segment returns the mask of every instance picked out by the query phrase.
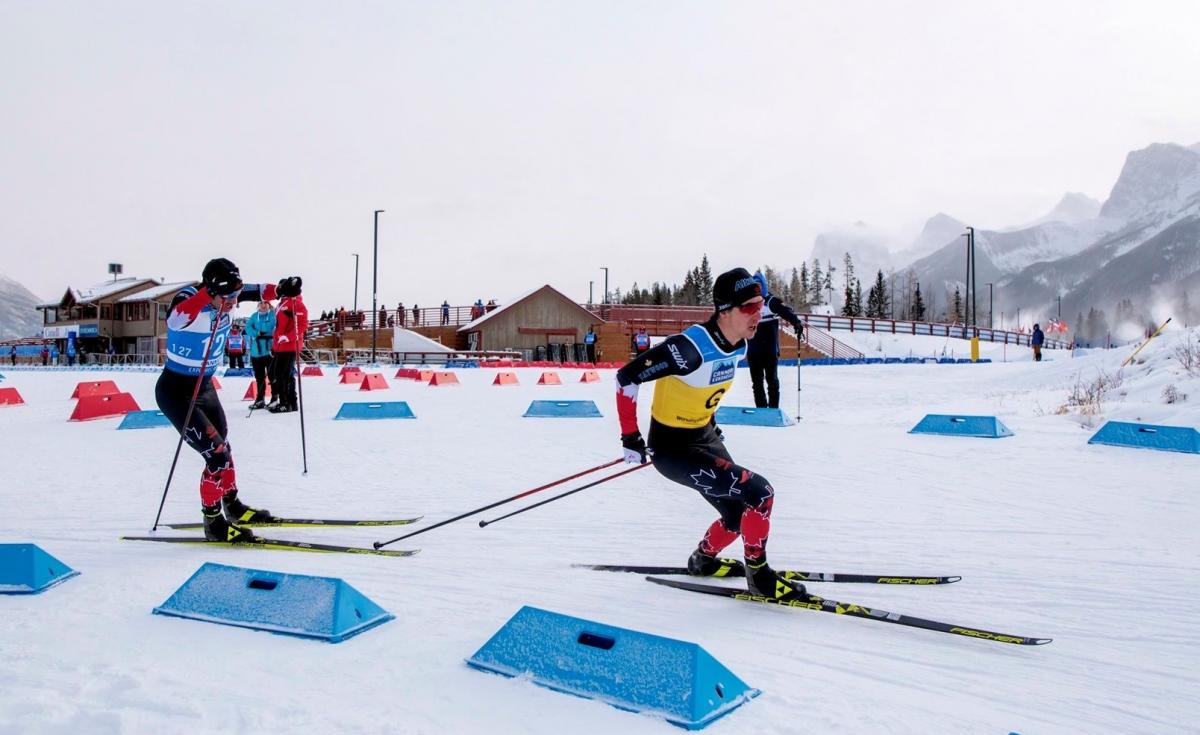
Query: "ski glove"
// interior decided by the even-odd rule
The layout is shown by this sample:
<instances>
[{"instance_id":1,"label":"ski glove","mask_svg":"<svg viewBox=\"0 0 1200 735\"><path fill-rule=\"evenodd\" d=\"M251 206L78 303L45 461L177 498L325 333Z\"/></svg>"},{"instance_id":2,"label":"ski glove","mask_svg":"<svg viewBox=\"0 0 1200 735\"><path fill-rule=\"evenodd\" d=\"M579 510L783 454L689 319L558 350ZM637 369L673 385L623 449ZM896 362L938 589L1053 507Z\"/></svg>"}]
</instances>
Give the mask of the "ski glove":
<instances>
[{"instance_id":1,"label":"ski glove","mask_svg":"<svg viewBox=\"0 0 1200 735\"><path fill-rule=\"evenodd\" d=\"M647 447L643 438L639 431L635 431L621 436L622 445L624 449L624 462L631 464L646 464L649 460L649 456L651 452Z\"/></svg>"},{"instance_id":2,"label":"ski glove","mask_svg":"<svg viewBox=\"0 0 1200 735\"><path fill-rule=\"evenodd\" d=\"M277 285L276 292L280 297L293 297L301 295L302 279L296 275L282 279Z\"/></svg>"}]
</instances>

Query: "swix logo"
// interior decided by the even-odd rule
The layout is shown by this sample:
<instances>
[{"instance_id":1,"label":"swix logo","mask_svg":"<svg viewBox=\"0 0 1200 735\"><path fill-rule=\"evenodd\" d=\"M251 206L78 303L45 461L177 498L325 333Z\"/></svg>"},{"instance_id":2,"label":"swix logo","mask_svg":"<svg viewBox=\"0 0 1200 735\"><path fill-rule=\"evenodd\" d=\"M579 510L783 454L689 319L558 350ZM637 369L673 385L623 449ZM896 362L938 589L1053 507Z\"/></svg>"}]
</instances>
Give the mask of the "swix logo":
<instances>
[{"instance_id":1,"label":"swix logo","mask_svg":"<svg viewBox=\"0 0 1200 735\"><path fill-rule=\"evenodd\" d=\"M681 370L688 370L688 361L682 356L677 347L673 344L668 343L668 348L676 364Z\"/></svg>"},{"instance_id":2,"label":"swix logo","mask_svg":"<svg viewBox=\"0 0 1200 735\"><path fill-rule=\"evenodd\" d=\"M734 378L736 367L736 360L725 360L715 363L710 378L710 385L727 381Z\"/></svg>"}]
</instances>

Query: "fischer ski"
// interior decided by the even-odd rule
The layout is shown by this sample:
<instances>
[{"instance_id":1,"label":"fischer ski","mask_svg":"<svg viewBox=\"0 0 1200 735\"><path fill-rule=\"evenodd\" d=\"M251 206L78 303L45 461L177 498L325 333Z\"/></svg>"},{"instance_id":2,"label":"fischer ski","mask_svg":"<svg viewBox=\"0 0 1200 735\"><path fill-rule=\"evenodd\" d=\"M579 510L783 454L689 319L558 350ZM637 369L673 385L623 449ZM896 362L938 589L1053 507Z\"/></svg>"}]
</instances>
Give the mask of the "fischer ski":
<instances>
[{"instance_id":1,"label":"fischer ski","mask_svg":"<svg viewBox=\"0 0 1200 735\"><path fill-rule=\"evenodd\" d=\"M349 546L324 544L257 537L254 541L244 542L211 541L201 537L122 536L121 540L143 541L196 545L208 545L241 548L326 553L340 553L399 557L414 556L420 549L402 550L381 550Z\"/></svg>"},{"instance_id":2,"label":"fischer ski","mask_svg":"<svg viewBox=\"0 0 1200 735\"><path fill-rule=\"evenodd\" d=\"M819 572L792 570L776 570L778 574L789 580L806 582L849 583L861 583L891 585L937 585L954 583L961 580L961 576L876 575L868 574ZM663 566L608 565L576 564L572 567L598 571L636 573L646 575L690 575L686 567ZM739 560L720 558L722 565L714 574L698 578L739 578L745 576L743 563Z\"/></svg>"},{"instance_id":3,"label":"fischer ski","mask_svg":"<svg viewBox=\"0 0 1200 735\"><path fill-rule=\"evenodd\" d=\"M422 516L407 518L375 520L351 520L274 517L267 521L253 522L237 522L236 526L255 528L290 527L366 527L408 525L421 520ZM203 522L159 524L177 530L198 529L203 527Z\"/></svg>"},{"instance_id":4,"label":"fischer ski","mask_svg":"<svg viewBox=\"0 0 1200 735\"><path fill-rule=\"evenodd\" d=\"M892 612L870 608L852 603L828 599L809 594L807 602L780 602L775 599L753 594L744 589L725 587L652 577L646 577L647 581L678 589L763 604L768 604L838 614L974 638L1018 645L1041 645L1049 643L1053 639L1026 637L1000 633L919 618Z\"/></svg>"}]
</instances>

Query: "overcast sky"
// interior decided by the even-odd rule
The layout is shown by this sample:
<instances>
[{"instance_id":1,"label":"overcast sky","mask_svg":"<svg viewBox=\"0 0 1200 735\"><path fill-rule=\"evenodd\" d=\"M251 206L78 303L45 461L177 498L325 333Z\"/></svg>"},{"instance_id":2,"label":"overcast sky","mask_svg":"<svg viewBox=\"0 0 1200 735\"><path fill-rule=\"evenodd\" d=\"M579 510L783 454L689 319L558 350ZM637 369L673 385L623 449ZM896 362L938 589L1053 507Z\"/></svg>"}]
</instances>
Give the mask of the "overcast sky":
<instances>
[{"instance_id":1,"label":"overcast sky","mask_svg":"<svg viewBox=\"0 0 1200 735\"><path fill-rule=\"evenodd\" d=\"M815 234L858 220L909 235L938 210L981 228L1010 226L1042 215L1068 190L1105 199L1129 151L1157 142L1200 143L1200 2L1177 2L764 2L644 1L308 2L64 2L0 0L0 270L45 298L105 279L107 262L123 262L127 275L193 278L211 256L234 259L249 282L302 274L310 309L352 306L355 252L362 253L359 306L371 304L372 210L384 209L379 228L379 299L390 306L509 298L546 281L583 301L592 280L599 300L606 265L612 287L677 280L707 252L716 271L739 265L790 267L809 255Z\"/></svg>"}]
</instances>

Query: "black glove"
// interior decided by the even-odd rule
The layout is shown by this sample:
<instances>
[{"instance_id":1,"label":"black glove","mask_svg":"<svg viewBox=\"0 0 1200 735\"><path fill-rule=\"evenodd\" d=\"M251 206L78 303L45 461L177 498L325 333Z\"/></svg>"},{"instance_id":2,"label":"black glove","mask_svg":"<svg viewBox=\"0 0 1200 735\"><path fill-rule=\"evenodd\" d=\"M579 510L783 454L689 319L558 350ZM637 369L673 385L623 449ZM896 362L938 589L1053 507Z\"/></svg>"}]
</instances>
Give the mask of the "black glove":
<instances>
[{"instance_id":1,"label":"black glove","mask_svg":"<svg viewBox=\"0 0 1200 735\"><path fill-rule=\"evenodd\" d=\"M798 338L803 338L804 327L802 321L797 321L793 323L793 328L795 329Z\"/></svg>"},{"instance_id":2,"label":"black glove","mask_svg":"<svg viewBox=\"0 0 1200 735\"><path fill-rule=\"evenodd\" d=\"M648 462L650 452L647 447L643 438L639 430L634 432L620 436L624 450L624 459L626 463L635 464L644 464Z\"/></svg>"},{"instance_id":3,"label":"black glove","mask_svg":"<svg viewBox=\"0 0 1200 735\"><path fill-rule=\"evenodd\" d=\"M277 285L277 294L282 297L293 297L301 295L302 279L296 275L282 279Z\"/></svg>"}]
</instances>

